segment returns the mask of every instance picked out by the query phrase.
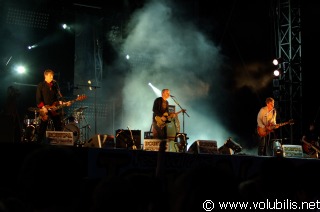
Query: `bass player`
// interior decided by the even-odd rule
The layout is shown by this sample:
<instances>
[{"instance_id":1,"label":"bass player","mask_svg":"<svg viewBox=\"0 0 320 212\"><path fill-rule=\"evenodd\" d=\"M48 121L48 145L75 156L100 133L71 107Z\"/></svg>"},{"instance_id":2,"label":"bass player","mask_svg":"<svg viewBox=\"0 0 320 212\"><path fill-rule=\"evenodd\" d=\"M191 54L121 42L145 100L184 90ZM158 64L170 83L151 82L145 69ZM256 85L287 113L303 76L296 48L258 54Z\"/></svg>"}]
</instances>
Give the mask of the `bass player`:
<instances>
[{"instance_id":1,"label":"bass player","mask_svg":"<svg viewBox=\"0 0 320 212\"><path fill-rule=\"evenodd\" d=\"M41 143L45 142L45 135L48 125L49 120L53 120L52 121L54 128L54 130L59 131L63 131L63 126L62 122L63 118L62 109L54 110L54 107L61 105L70 106L71 102L70 101L66 102L64 101L57 82L53 79L54 77L54 71L50 69L44 70L44 81L40 82L37 86L36 95L36 100L37 106L40 111L40 117L41 119L38 132L37 143Z\"/></svg>"},{"instance_id":2,"label":"bass player","mask_svg":"<svg viewBox=\"0 0 320 212\"><path fill-rule=\"evenodd\" d=\"M262 107L259 111L258 115L257 116L257 129L259 136L258 155L261 156L267 156L271 148L272 144L270 144L271 138L271 132L275 129L279 128L279 125L276 124L276 119L277 113L274 107L274 100L272 97L268 97L265 102L266 106Z\"/></svg>"}]
</instances>

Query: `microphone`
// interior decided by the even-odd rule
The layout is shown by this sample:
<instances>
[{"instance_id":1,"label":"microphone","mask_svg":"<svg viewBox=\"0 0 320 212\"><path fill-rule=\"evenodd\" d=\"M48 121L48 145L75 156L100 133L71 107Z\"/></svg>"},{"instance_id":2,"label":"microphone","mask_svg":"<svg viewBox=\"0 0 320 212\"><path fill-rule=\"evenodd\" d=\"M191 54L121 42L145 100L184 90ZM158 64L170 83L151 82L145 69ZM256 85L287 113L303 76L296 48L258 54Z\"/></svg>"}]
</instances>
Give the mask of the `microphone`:
<instances>
[{"instance_id":1,"label":"microphone","mask_svg":"<svg viewBox=\"0 0 320 212\"><path fill-rule=\"evenodd\" d=\"M170 95L170 97L175 97L172 95Z\"/></svg>"}]
</instances>

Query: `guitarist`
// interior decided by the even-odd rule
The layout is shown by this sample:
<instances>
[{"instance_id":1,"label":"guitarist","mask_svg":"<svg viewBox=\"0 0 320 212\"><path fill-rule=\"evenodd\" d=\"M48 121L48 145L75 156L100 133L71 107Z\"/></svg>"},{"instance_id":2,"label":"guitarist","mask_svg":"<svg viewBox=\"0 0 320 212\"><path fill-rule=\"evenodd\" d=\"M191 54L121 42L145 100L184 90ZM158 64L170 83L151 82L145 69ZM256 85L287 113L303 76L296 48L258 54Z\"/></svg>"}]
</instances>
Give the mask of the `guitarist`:
<instances>
[{"instance_id":1,"label":"guitarist","mask_svg":"<svg viewBox=\"0 0 320 212\"><path fill-rule=\"evenodd\" d=\"M51 119L54 126L54 130L59 131L63 130L62 118L63 114L61 109L57 110L52 110L54 107L62 104L66 104L66 106L70 106L72 102L64 102L59 87L58 83L54 79L54 71L50 69L44 70L44 81L40 82L37 86L36 95L36 100L37 106L40 110L39 114L41 119L38 131L38 136L37 141L40 143L45 142L45 135L48 125L49 120Z\"/></svg>"},{"instance_id":2,"label":"guitarist","mask_svg":"<svg viewBox=\"0 0 320 212\"><path fill-rule=\"evenodd\" d=\"M159 121L163 123L169 122L169 104L167 99L170 97L170 90L168 89L163 89L162 92L161 97L156 98L154 101L153 105L153 109L152 128L153 138L158 139L166 139L167 137L167 129L166 124L161 125L160 123L159 125ZM170 118L174 118L176 115L174 114L170 114Z\"/></svg>"},{"instance_id":3,"label":"guitarist","mask_svg":"<svg viewBox=\"0 0 320 212\"><path fill-rule=\"evenodd\" d=\"M260 156L264 156L268 155L271 148L272 144L270 144L271 136L271 131L272 133L274 129L280 127L276 125L276 119L277 113L274 107L274 100L272 97L268 97L265 102L266 106L262 107L259 111L258 115L257 116L257 126L258 130L264 131L266 135L264 136L260 136L259 140L258 151L258 155Z\"/></svg>"},{"instance_id":4,"label":"guitarist","mask_svg":"<svg viewBox=\"0 0 320 212\"><path fill-rule=\"evenodd\" d=\"M303 134L302 139L301 139L303 143L302 142L303 151L308 155L311 157L316 158L318 158L318 151L315 151L319 149L320 151L319 144L319 133L316 127L316 126L315 122L310 122L309 127Z\"/></svg>"}]
</instances>

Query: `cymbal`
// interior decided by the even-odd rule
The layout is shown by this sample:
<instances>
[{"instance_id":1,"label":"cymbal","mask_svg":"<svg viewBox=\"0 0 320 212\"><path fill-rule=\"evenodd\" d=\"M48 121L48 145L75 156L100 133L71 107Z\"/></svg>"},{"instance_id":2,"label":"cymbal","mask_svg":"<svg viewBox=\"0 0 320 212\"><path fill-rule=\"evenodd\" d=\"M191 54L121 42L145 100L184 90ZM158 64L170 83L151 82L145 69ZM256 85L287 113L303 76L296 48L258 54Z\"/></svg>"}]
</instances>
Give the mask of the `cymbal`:
<instances>
[{"instance_id":1,"label":"cymbal","mask_svg":"<svg viewBox=\"0 0 320 212\"><path fill-rule=\"evenodd\" d=\"M74 110L74 112L84 112L82 111L88 108L88 106L83 106L81 107L80 107Z\"/></svg>"},{"instance_id":2,"label":"cymbal","mask_svg":"<svg viewBox=\"0 0 320 212\"><path fill-rule=\"evenodd\" d=\"M39 108L35 107L29 107L28 110L32 112L38 112L41 110Z\"/></svg>"}]
</instances>

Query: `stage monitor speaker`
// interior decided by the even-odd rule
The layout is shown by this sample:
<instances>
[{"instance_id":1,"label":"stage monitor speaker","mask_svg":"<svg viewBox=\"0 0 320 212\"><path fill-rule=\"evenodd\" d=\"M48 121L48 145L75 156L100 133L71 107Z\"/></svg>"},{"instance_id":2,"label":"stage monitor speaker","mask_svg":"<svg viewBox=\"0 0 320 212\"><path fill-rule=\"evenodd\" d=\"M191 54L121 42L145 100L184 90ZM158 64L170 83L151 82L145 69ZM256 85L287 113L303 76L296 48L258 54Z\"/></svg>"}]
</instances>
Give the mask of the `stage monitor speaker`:
<instances>
[{"instance_id":1,"label":"stage monitor speaker","mask_svg":"<svg viewBox=\"0 0 320 212\"><path fill-rule=\"evenodd\" d=\"M197 154L219 154L217 146L217 141L213 140L197 140L190 146L187 152Z\"/></svg>"},{"instance_id":2,"label":"stage monitor speaker","mask_svg":"<svg viewBox=\"0 0 320 212\"><path fill-rule=\"evenodd\" d=\"M99 148L114 148L114 136L109 135L105 134L97 134L95 135L87 141L85 142L84 147Z\"/></svg>"},{"instance_id":3,"label":"stage monitor speaker","mask_svg":"<svg viewBox=\"0 0 320 212\"><path fill-rule=\"evenodd\" d=\"M222 146L218 149L218 150L220 154L227 155L233 155L234 153L232 149L224 145Z\"/></svg>"},{"instance_id":4,"label":"stage monitor speaker","mask_svg":"<svg viewBox=\"0 0 320 212\"><path fill-rule=\"evenodd\" d=\"M116 131L116 148L122 148L129 149L133 149L133 145L137 146L136 147L136 149L141 149L141 130L129 130L119 129L117 130Z\"/></svg>"}]
</instances>

